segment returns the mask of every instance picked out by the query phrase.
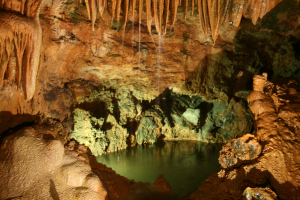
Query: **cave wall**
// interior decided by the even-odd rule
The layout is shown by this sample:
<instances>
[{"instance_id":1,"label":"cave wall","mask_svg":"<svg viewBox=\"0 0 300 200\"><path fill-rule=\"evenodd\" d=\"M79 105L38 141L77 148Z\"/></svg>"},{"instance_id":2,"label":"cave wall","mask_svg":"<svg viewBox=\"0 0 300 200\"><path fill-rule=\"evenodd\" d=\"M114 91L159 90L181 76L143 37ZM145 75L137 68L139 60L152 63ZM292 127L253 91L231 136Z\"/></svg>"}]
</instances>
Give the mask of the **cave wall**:
<instances>
[{"instance_id":1,"label":"cave wall","mask_svg":"<svg viewBox=\"0 0 300 200\"><path fill-rule=\"evenodd\" d=\"M25 122L45 123L50 119L61 123L76 118L79 109L90 119L91 126L104 134L104 150L110 145L113 150L120 149L135 143L153 142L159 139L194 139L209 142L225 142L232 138L252 131L252 122L245 99L252 89L251 82L253 74L268 72L271 80L281 77L299 77L299 40L300 34L299 23L299 2L285 0L277 2L270 11L257 16L248 1L237 25L232 23L231 12L218 29L217 34L213 34L213 28L211 24L204 30L200 22L202 20L195 6L195 14L191 15L192 2L188 3L187 14L184 6L178 8L173 27L170 23L164 36L160 35L154 19L150 27L146 14L142 16L140 27L138 15L128 14L127 27L123 26L123 10L119 21L112 19L109 10L105 9L101 15L96 15L96 21L90 20L86 3L75 0L44 1L39 9L39 24L41 31L40 61L36 73L36 88L33 98L26 98L25 86L18 89L18 80L9 74L17 70L16 55L12 54L9 61L11 70L4 75L4 83L0 92L1 132ZM122 142L113 146L110 142L119 136L110 134L115 129L122 133ZM86 107L88 103L94 108L99 108L102 114L94 116L93 109ZM102 120L105 126L91 123L96 120ZM75 125L68 130L76 133L77 127L75 119ZM6 60L4 55L2 59L1 70ZM216 19L213 17L203 16L210 20ZM0 10L8 10L5 6Z\"/></svg>"}]
</instances>

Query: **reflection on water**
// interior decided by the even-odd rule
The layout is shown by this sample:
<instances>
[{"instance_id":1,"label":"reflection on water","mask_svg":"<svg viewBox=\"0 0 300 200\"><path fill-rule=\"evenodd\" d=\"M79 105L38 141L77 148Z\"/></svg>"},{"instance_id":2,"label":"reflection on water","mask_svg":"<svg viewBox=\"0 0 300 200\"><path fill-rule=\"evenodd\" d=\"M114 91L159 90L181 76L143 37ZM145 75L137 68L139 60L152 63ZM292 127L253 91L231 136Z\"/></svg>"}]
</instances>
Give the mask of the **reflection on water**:
<instances>
[{"instance_id":1,"label":"reflection on water","mask_svg":"<svg viewBox=\"0 0 300 200\"><path fill-rule=\"evenodd\" d=\"M139 146L126 149L121 151L100 156L97 159L98 162L102 163L116 171L117 173L130 179L134 179L136 181L148 182L153 183L160 174L164 174L165 178L171 185L179 199L186 197L197 190L203 180L207 179L211 173L220 169L220 166L218 162L219 152L223 146L220 145L210 144L194 141L161 141L152 145L146 146Z\"/></svg>"}]
</instances>

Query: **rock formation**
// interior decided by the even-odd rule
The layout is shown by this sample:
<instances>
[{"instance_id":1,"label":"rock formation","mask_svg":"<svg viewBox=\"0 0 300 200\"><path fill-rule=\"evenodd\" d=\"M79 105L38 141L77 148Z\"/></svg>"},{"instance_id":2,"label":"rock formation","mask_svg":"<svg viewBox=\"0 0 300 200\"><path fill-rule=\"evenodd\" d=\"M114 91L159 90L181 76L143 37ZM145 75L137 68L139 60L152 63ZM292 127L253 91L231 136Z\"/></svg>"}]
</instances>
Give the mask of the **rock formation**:
<instances>
[{"instance_id":1,"label":"rock formation","mask_svg":"<svg viewBox=\"0 0 300 200\"><path fill-rule=\"evenodd\" d=\"M39 8L42 2L40 1L24 0L20 2L2 0L0 3L0 43L0 61L2 60L0 75L0 87L3 87L5 76L4 78L5 73L10 74L11 78L15 81L19 90L24 92L26 99L31 99L34 94L36 86L36 80L39 66L41 42L41 29L39 25ZM13 58L17 58L14 62Z\"/></svg>"},{"instance_id":2,"label":"rock formation","mask_svg":"<svg viewBox=\"0 0 300 200\"><path fill-rule=\"evenodd\" d=\"M261 18L279 3L283 0L278 0L258 1L254 0L244 1L231 1L227 0L223 1L219 0L197 0L196 4L198 8L200 26L204 34L207 35L209 29L214 40L216 41L219 33L219 29L225 21L231 23L231 25L238 27L243 15L250 18L255 25L257 22L258 18ZM129 9L132 9L133 20L135 12L139 15L139 21L141 24L142 7L144 3L143 1L132 1L130 5L129 0L85 0L89 19L92 21L92 26L93 32L96 19L97 11L97 7L98 5L100 16L102 17L104 9L107 7L112 17L119 21L120 19L120 14L122 11L124 27L125 29L128 18ZM170 24L172 28L175 23L178 7L180 5L179 0L170 1L168 0L145 0L146 12L146 18L148 30L151 35L151 25L153 20L156 28L159 35L166 34L169 16L170 14ZM186 16L190 1L188 0L181 0L181 6L184 12L184 19ZM194 12L195 2L196 1L192 0L192 16ZM139 3L139 8L136 10L136 4ZM164 24L164 30L162 33L162 24Z\"/></svg>"},{"instance_id":3,"label":"rock formation","mask_svg":"<svg viewBox=\"0 0 300 200\"><path fill-rule=\"evenodd\" d=\"M138 144L152 143L158 140L194 140L208 142L231 142L225 145L220 158L223 168L219 173L211 176L191 198L202 198L204 194L213 199L241 199L243 194L247 198L258 198L256 194L260 193L266 198L290 199L297 196L298 185L298 112L298 91L297 80L280 84L274 82L277 78L288 77L300 78L300 24L299 1L291 0L211 0L171 0L85 0L45 1L23 0L0 0L0 140L8 136L7 141L17 129L35 124L54 125L56 133L46 134L40 139L24 136L30 147L43 147L39 150L43 155L52 134L68 148L70 137L79 141L78 151L87 148L80 158L92 165L92 169L99 177L111 200L126 194L136 199L141 188L157 193L150 184L137 184L96 163L91 154L99 155ZM77 185L59 183L60 178L47 176L49 169L41 169L45 172L45 187L40 194L52 198L55 184L61 184L61 188L77 188L82 186L83 182ZM252 91L252 76L268 71L270 83L264 75L255 77L254 91ZM39 195L22 186L17 186L25 195ZM10 172L2 165L0 170L5 170L8 178ZM71 153L66 150L63 154L67 159ZM86 194L97 194L90 188ZM84 165L85 172L90 174L90 169ZM62 159L61 167L68 163ZM220 187L220 191L215 191L215 185ZM54 147L62 149L60 143ZM10 193L20 195L15 190Z\"/></svg>"},{"instance_id":4,"label":"rock formation","mask_svg":"<svg viewBox=\"0 0 300 200\"><path fill-rule=\"evenodd\" d=\"M91 170L90 166L84 162L71 151L65 151L61 141L57 140L53 140L52 132L46 126L36 126L23 129L5 138L1 144L0 171L1 176L0 185L1 185L0 194L1 199L19 198L26 199L84 199L88 200L93 199L105 199L107 193L99 179Z\"/></svg>"},{"instance_id":5,"label":"rock formation","mask_svg":"<svg viewBox=\"0 0 300 200\"><path fill-rule=\"evenodd\" d=\"M300 190L299 189L299 166L300 161L299 156L299 152L298 115L295 114L299 111L296 107L299 105L299 82L282 80L277 83L272 83L267 80L267 74L257 75L253 77L253 90L247 97L254 120L256 133L255 136L246 135L235 140L234 145L232 143L234 140L229 141L221 151L219 160L223 168L218 174L213 174L199 187L199 191L193 194L189 199L241 199L243 195L245 199L261 198L270 199L276 199L276 196L281 199L299 199ZM253 157L247 155L247 151L242 141L247 137L253 138L257 137L262 146L262 153L259 155L260 144L252 145L252 152L255 152ZM236 168L226 168L239 162L240 166L236 165ZM219 190L210 190L217 184ZM251 139L246 142L252 143ZM232 161L228 165L228 160ZM249 162L240 162L247 160ZM237 145L238 141L241 144ZM260 187L264 185L264 188Z\"/></svg>"}]
</instances>

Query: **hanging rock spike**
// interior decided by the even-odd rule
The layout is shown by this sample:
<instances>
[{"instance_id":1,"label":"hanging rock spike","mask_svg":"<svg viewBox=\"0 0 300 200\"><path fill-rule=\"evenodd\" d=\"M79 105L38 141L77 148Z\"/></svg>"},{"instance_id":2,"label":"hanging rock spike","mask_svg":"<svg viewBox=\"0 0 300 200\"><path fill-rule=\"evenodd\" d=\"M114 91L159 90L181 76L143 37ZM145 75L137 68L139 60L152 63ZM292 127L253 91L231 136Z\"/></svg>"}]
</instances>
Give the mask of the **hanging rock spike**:
<instances>
[{"instance_id":1,"label":"hanging rock spike","mask_svg":"<svg viewBox=\"0 0 300 200\"><path fill-rule=\"evenodd\" d=\"M159 29L160 32L159 33L161 36L162 26L162 20L165 7L164 6L164 0L158 0L158 13Z\"/></svg>"},{"instance_id":2,"label":"hanging rock spike","mask_svg":"<svg viewBox=\"0 0 300 200\"><path fill-rule=\"evenodd\" d=\"M135 12L136 8L137 0L132 0L132 14L134 20Z\"/></svg>"},{"instance_id":3,"label":"hanging rock spike","mask_svg":"<svg viewBox=\"0 0 300 200\"><path fill-rule=\"evenodd\" d=\"M90 0L91 5L90 9L91 7L91 17L92 25L92 29L94 32L94 28L97 14L97 9L96 0Z\"/></svg>"},{"instance_id":4,"label":"hanging rock spike","mask_svg":"<svg viewBox=\"0 0 300 200\"><path fill-rule=\"evenodd\" d=\"M122 5L123 9L122 11L123 13L123 17L124 21L123 28L127 27L126 26L127 21L128 19L129 5L129 0L123 0L123 7Z\"/></svg>"},{"instance_id":5,"label":"hanging rock spike","mask_svg":"<svg viewBox=\"0 0 300 200\"><path fill-rule=\"evenodd\" d=\"M206 25L204 17L205 17L204 15L203 8L203 4L202 0L198 0L198 11L199 15L200 27L202 31L206 36L207 34L206 29Z\"/></svg>"},{"instance_id":6,"label":"hanging rock spike","mask_svg":"<svg viewBox=\"0 0 300 200\"><path fill-rule=\"evenodd\" d=\"M171 0L171 26L174 26L176 18L178 8L179 2L179 0Z\"/></svg>"},{"instance_id":7,"label":"hanging rock spike","mask_svg":"<svg viewBox=\"0 0 300 200\"><path fill-rule=\"evenodd\" d=\"M154 14L155 26L158 33L160 36L159 21L158 14L158 10L157 6L158 0L152 0L152 9L154 12Z\"/></svg>"},{"instance_id":8,"label":"hanging rock spike","mask_svg":"<svg viewBox=\"0 0 300 200\"><path fill-rule=\"evenodd\" d=\"M164 3L165 4L164 7L165 7L164 12L164 33L165 35L167 31L167 27L169 14L170 0L165 0Z\"/></svg>"},{"instance_id":9,"label":"hanging rock spike","mask_svg":"<svg viewBox=\"0 0 300 200\"><path fill-rule=\"evenodd\" d=\"M187 12L188 6L188 0L182 0L181 2L181 6L184 12L184 18L186 19Z\"/></svg>"},{"instance_id":10,"label":"hanging rock spike","mask_svg":"<svg viewBox=\"0 0 300 200\"><path fill-rule=\"evenodd\" d=\"M7 37L4 41L5 45L6 59L5 59L3 64L2 62L2 67L0 73L1 71L0 76L0 86L4 85L3 84L4 77L8 64L10 58L11 48L11 40L12 42L11 38Z\"/></svg>"},{"instance_id":11,"label":"hanging rock spike","mask_svg":"<svg viewBox=\"0 0 300 200\"><path fill-rule=\"evenodd\" d=\"M116 19L117 20L119 21L120 17L121 6L122 0L117 0L116 11L115 13Z\"/></svg>"},{"instance_id":12,"label":"hanging rock spike","mask_svg":"<svg viewBox=\"0 0 300 200\"><path fill-rule=\"evenodd\" d=\"M17 58L17 63L16 61L17 66L16 75L17 87L20 88L21 77L22 73L22 62L25 49L28 39L28 34L24 33L17 33L15 32L14 42L15 46L15 54Z\"/></svg>"},{"instance_id":13,"label":"hanging rock spike","mask_svg":"<svg viewBox=\"0 0 300 200\"><path fill-rule=\"evenodd\" d=\"M102 17L104 11L106 6L106 1L108 0L98 0L98 4L100 17Z\"/></svg>"},{"instance_id":14,"label":"hanging rock spike","mask_svg":"<svg viewBox=\"0 0 300 200\"><path fill-rule=\"evenodd\" d=\"M91 13L89 0L85 0L85 2L87 10L89 20L91 20Z\"/></svg>"},{"instance_id":15,"label":"hanging rock spike","mask_svg":"<svg viewBox=\"0 0 300 200\"><path fill-rule=\"evenodd\" d=\"M192 0L192 13L191 11L193 17L194 14L194 10L195 4L195 0Z\"/></svg>"},{"instance_id":16,"label":"hanging rock spike","mask_svg":"<svg viewBox=\"0 0 300 200\"><path fill-rule=\"evenodd\" d=\"M117 0L111 0L112 10L111 9L112 19L116 18L115 17L115 13L117 2Z\"/></svg>"},{"instance_id":17,"label":"hanging rock spike","mask_svg":"<svg viewBox=\"0 0 300 200\"><path fill-rule=\"evenodd\" d=\"M141 25L142 17L142 13L144 2L144 0L139 0L138 6L139 5L138 11L139 15L139 22Z\"/></svg>"},{"instance_id":18,"label":"hanging rock spike","mask_svg":"<svg viewBox=\"0 0 300 200\"><path fill-rule=\"evenodd\" d=\"M146 11L147 25L148 30L151 35L151 25L152 21L151 10L151 0L146 0Z\"/></svg>"}]
</instances>

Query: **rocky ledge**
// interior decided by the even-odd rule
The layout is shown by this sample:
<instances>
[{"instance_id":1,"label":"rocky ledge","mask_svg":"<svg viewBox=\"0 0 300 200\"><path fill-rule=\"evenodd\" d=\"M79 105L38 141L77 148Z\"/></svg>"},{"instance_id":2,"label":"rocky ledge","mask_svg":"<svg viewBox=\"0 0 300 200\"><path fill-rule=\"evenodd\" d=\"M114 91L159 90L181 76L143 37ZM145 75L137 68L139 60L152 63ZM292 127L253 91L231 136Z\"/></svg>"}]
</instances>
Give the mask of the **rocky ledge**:
<instances>
[{"instance_id":1,"label":"rocky ledge","mask_svg":"<svg viewBox=\"0 0 300 200\"><path fill-rule=\"evenodd\" d=\"M253 87L254 90L249 94L247 99L254 119L256 133L254 135L248 134L236 139L230 140L222 149L219 160L223 168L220 172L212 174L207 180L203 182L198 191L191 195L188 199L254 199L286 199L293 200L300 199L300 161L299 156L300 150L299 145L300 141L299 130L299 82L292 80L282 79L274 83L267 81L267 73L254 76Z\"/></svg>"}]
</instances>

